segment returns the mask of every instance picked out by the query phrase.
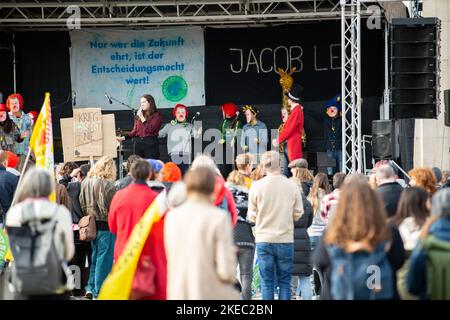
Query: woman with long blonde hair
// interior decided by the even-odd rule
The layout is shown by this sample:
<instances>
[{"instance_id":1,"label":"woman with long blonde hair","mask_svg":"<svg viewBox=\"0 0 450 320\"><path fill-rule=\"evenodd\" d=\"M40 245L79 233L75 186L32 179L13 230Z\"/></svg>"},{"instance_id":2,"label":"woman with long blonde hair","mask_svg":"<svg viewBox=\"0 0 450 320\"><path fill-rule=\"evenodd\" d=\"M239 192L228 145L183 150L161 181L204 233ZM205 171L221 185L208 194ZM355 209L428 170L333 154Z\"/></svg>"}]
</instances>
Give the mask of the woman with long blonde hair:
<instances>
[{"instance_id":1,"label":"woman with long blonde hair","mask_svg":"<svg viewBox=\"0 0 450 320\"><path fill-rule=\"evenodd\" d=\"M393 299L398 297L396 286L395 272L404 264L404 250L402 241L397 229L387 224L387 214L383 206L381 198L377 192L372 190L365 179L357 177L350 177L343 186L335 213L323 237L319 242L313 257L313 264L323 272L326 279L322 294L323 299ZM377 267L380 273L380 285L373 288L368 287L370 273L366 270L361 271L367 262ZM343 280L350 274L350 282L345 284L346 288L342 288Z\"/></svg>"},{"instance_id":2,"label":"woman with long blonde hair","mask_svg":"<svg viewBox=\"0 0 450 320\"><path fill-rule=\"evenodd\" d=\"M291 168L292 177L298 179L301 183L302 190L306 197L307 196L308 196L312 186L313 185L314 177L311 173L308 168L304 168L294 167L295 168Z\"/></svg>"},{"instance_id":3,"label":"woman with long blonde hair","mask_svg":"<svg viewBox=\"0 0 450 320\"><path fill-rule=\"evenodd\" d=\"M104 281L111 270L113 262L115 236L109 231L108 222L108 217L109 207L116 190L114 184L116 178L117 170L114 160L110 157L104 156L98 160L90 170L86 179L82 180L79 200L84 216L92 216L95 220L97 232L97 236L92 242L92 253L89 280L86 289L86 298L96 298Z\"/></svg>"},{"instance_id":4,"label":"woman with long blonde hair","mask_svg":"<svg viewBox=\"0 0 450 320\"><path fill-rule=\"evenodd\" d=\"M314 179L313 185L311 188L307 198L311 204L313 211L313 221L311 227L308 228L308 233L310 238L312 251L316 246L318 240L322 235L326 226L326 224L321 217L321 203L324 196L330 193L330 189L327 175L323 173L318 173Z\"/></svg>"}]
</instances>

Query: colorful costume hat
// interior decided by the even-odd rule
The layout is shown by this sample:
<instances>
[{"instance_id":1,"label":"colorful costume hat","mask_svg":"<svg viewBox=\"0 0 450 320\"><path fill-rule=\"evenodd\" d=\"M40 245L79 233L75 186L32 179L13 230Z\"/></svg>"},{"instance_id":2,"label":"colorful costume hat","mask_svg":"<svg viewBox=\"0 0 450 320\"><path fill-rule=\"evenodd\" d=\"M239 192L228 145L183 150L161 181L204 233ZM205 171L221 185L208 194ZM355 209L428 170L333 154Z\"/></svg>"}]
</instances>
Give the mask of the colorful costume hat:
<instances>
[{"instance_id":1,"label":"colorful costume hat","mask_svg":"<svg viewBox=\"0 0 450 320\"><path fill-rule=\"evenodd\" d=\"M236 104L232 103L226 103L221 106L221 107L224 113L227 118L231 118L235 117L237 112L238 112L238 108Z\"/></svg>"},{"instance_id":2,"label":"colorful costume hat","mask_svg":"<svg viewBox=\"0 0 450 320\"><path fill-rule=\"evenodd\" d=\"M177 104L173 109L173 114L174 118L176 116L176 112L178 108L182 108L185 109L186 114L186 118L187 118L189 113L188 109L185 105L181 104Z\"/></svg>"},{"instance_id":3,"label":"colorful costume hat","mask_svg":"<svg viewBox=\"0 0 450 320\"><path fill-rule=\"evenodd\" d=\"M325 107L327 109L334 106L335 107L337 108L339 112L342 110L341 95L338 95L326 102Z\"/></svg>"},{"instance_id":4,"label":"colorful costume hat","mask_svg":"<svg viewBox=\"0 0 450 320\"><path fill-rule=\"evenodd\" d=\"M6 151L8 155L8 160L7 158L8 164L7 162L7 167L12 168L16 168L19 162L19 157L15 154L10 151Z\"/></svg>"},{"instance_id":5,"label":"colorful costume hat","mask_svg":"<svg viewBox=\"0 0 450 320\"><path fill-rule=\"evenodd\" d=\"M31 111L27 114L32 116L29 117L33 116L32 117L33 123L36 123L37 119L39 115L39 112L37 111L33 111L35 110Z\"/></svg>"},{"instance_id":6,"label":"colorful costume hat","mask_svg":"<svg viewBox=\"0 0 450 320\"><path fill-rule=\"evenodd\" d=\"M298 102L299 102L303 91L303 87L301 85L294 83L289 91L285 93L286 96L293 101Z\"/></svg>"},{"instance_id":7,"label":"colorful costume hat","mask_svg":"<svg viewBox=\"0 0 450 320\"><path fill-rule=\"evenodd\" d=\"M250 105L245 105L247 106L244 106L242 110L243 110L244 114L247 110L249 110L255 115L256 115L260 112L259 111L257 108Z\"/></svg>"},{"instance_id":8,"label":"colorful costume hat","mask_svg":"<svg viewBox=\"0 0 450 320\"><path fill-rule=\"evenodd\" d=\"M17 98L19 102L20 106L20 109L23 110L23 103L24 105L23 97L19 94L15 93L17 94L12 94L9 96L8 97L6 103L7 108L11 111L11 107L10 100L13 99Z\"/></svg>"}]
</instances>

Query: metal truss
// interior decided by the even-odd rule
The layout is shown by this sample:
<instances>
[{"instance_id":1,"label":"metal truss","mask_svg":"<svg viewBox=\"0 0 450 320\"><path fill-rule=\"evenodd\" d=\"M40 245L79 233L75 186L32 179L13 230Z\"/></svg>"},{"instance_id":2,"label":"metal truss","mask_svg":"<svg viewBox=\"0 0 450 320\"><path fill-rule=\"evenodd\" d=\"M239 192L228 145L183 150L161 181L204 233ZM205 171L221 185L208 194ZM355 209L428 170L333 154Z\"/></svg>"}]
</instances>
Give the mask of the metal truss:
<instances>
[{"instance_id":1,"label":"metal truss","mask_svg":"<svg viewBox=\"0 0 450 320\"><path fill-rule=\"evenodd\" d=\"M180 0L164 0L160 1L138 0L33 0L0 0L0 27L11 28L66 28L68 18L74 18L74 14L79 14L81 27L127 27L177 25L215 25L280 23L314 20L340 19L340 0L282 0L278 1L270 0L196 0L192 1Z\"/></svg>"},{"instance_id":2,"label":"metal truss","mask_svg":"<svg viewBox=\"0 0 450 320\"><path fill-rule=\"evenodd\" d=\"M341 11L341 29L342 69L341 71L342 81L342 151L343 173L362 173L363 169L361 135L361 53L360 49L361 39L361 5L360 0L342 0Z\"/></svg>"},{"instance_id":3,"label":"metal truss","mask_svg":"<svg viewBox=\"0 0 450 320\"><path fill-rule=\"evenodd\" d=\"M239 24L254 24L299 21L322 19L340 19L339 0L282 0L278 1L270 0L196 0L192 1L178 0L147 1L139 0L118 1L106 0L1 0L0 5L0 27L18 28L37 27L66 27L67 19L75 12L79 12L81 20L81 27L116 26L124 27L198 24L202 25ZM70 6L78 11L71 11Z\"/></svg>"}]
</instances>

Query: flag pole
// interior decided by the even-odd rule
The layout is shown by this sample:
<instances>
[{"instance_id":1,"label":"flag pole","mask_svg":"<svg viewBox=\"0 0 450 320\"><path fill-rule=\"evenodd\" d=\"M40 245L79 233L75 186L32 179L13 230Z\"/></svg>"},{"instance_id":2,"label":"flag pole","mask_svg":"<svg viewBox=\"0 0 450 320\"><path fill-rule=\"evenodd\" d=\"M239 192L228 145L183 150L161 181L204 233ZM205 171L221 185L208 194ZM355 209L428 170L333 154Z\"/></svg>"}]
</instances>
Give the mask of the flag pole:
<instances>
[{"instance_id":1,"label":"flag pole","mask_svg":"<svg viewBox=\"0 0 450 320\"><path fill-rule=\"evenodd\" d=\"M20 174L19 179L17 186L16 191L14 194L14 196L10 207L12 207L15 205L16 199L17 191L19 188L21 184L23 177L24 174L28 164L31 152L31 148L29 146L27 154L26 159L22 168L22 170Z\"/></svg>"}]
</instances>

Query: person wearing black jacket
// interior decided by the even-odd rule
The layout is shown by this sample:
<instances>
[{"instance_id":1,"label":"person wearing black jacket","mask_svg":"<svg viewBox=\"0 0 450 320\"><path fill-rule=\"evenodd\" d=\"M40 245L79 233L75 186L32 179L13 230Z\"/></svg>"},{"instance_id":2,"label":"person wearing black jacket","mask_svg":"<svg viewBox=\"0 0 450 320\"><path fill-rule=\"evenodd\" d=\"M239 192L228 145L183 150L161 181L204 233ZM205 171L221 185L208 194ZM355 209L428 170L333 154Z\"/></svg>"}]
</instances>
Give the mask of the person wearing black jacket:
<instances>
[{"instance_id":1,"label":"person wearing black jacket","mask_svg":"<svg viewBox=\"0 0 450 320\"><path fill-rule=\"evenodd\" d=\"M326 152L328 158L335 159L336 163L335 167L328 167L327 172L330 176L337 172L341 172L342 168L342 104L340 95L337 95L325 103L325 112L318 112L306 107L304 111L306 117L307 116L312 118L317 122L323 124L323 142L324 140L323 148Z\"/></svg>"},{"instance_id":2,"label":"person wearing black jacket","mask_svg":"<svg viewBox=\"0 0 450 320\"><path fill-rule=\"evenodd\" d=\"M124 177L123 178L116 181L115 184L116 189L119 190L123 189L131 184L133 180L131 176L131 168L134 163L138 160L142 159L140 156L133 154L128 157L127 162L127 170L128 174Z\"/></svg>"},{"instance_id":3,"label":"person wearing black jacket","mask_svg":"<svg viewBox=\"0 0 450 320\"><path fill-rule=\"evenodd\" d=\"M396 273L402 266L405 260L405 252L402 239L396 227L387 224L387 216L383 209L380 197L376 192L371 189L365 180L353 177L346 182L341 193L337 209L329 225L322 238L320 239L312 257L312 263L322 274L322 278L320 298L323 300L329 300L333 298L331 294L331 282L332 262L328 253L327 248L330 244L344 249L350 256L359 252L372 252L373 248L379 244L387 241L388 245L387 249L386 256L392 270L393 299L400 299L396 287ZM361 234L362 229L366 231L367 235Z\"/></svg>"},{"instance_id":4,"label":"person wearing black jacket","mask_svg":"<svg viewBox=\"0 0 450 320\"><path fill-rule=\"evenodd\" d=\"M3 223L5 218L6 218L6 214L10 207L13 200L14 194L17 187L18 181L18 177L11 173L6 170L7 163L8 159L8 155L6 151L0 150L0 191L1 189L0 196L0 205L2 209L3 213L0 217L0 224Z\"/></svg>"},{"instance_id":5,"label":"person wearing black jacket","mask_svg":"<svg viewBox=\"0 0 450 320\"><path fill-rule=\"evenodd\" d=\"M383 201L385 209L389 217L393 217L396 213L401 194L403 192L403 188L400 184L396 182L396 176L393 168L388 164L379 167L376 172L376 180L378 187L378 191Z\"/></svg>"},{"instance_id":6,"label":"person wearing black jacket","mask_svg":"<svg viewBox=\"0 0 450 320\"><path fill-rule=\"evenodd\" d=\"M312 271L312 267L310 259L311 251L310 239L307 230L311 226L313 219L312 207L310 203L303 192L301 192L304 212L300 219L294 222L294 254L291 285L292 296L297 298L301 296L301 300L312 300L312 291L310 278ZM294 178L290 178L300 186L301 185L299 180Z\"/></svg>"},{"instance_id":7,"label":"person wearing black jacket","mask_svg":"<svg viewBox=\"0 0 450 320\"><path fill-rule=\"evenodd\" d=\"M252 230L253 224L247 220L248 200L248 190L245 185L244 176L236 170L234 170L229 174L227 181L227 186L233 196L238 212L238 216L236 225L234 229L234 239L235 243L238 248L238 260L240 279L242 290L242 298L245 300L251 300L252 295L251 291L252 287L253 271L253 266L255 251L255 239Z\"/></svg>"},{"instance_id":8,"label":"person wearing black jacket","mask_svg":"<svg viewBox=\"0 0 450 320\"><path fill-rule=\"evenodd\" d=\"M71 212L73 224L78 224L79 220L83 217L83 214L80 203L79 198L81 187L81 183L87 175L90 169L90 164L84 164L77 168L69 175L75 177L77 181L70 182L66 185L67 191L71 200L72 208ZM80 282L82 288L86 285L88 277L89 277L88 270L85 270L85 263L87 258L91 266L91 255L92 251L90 242L86 241L81 241L79 235L79 230L74 230L75 254L70 263L70 265L74 265L79 268L81 277ZM81 296L82 294L81 289L76 289L72 292L74 296Z\"/></svg>"}]
</instances>

